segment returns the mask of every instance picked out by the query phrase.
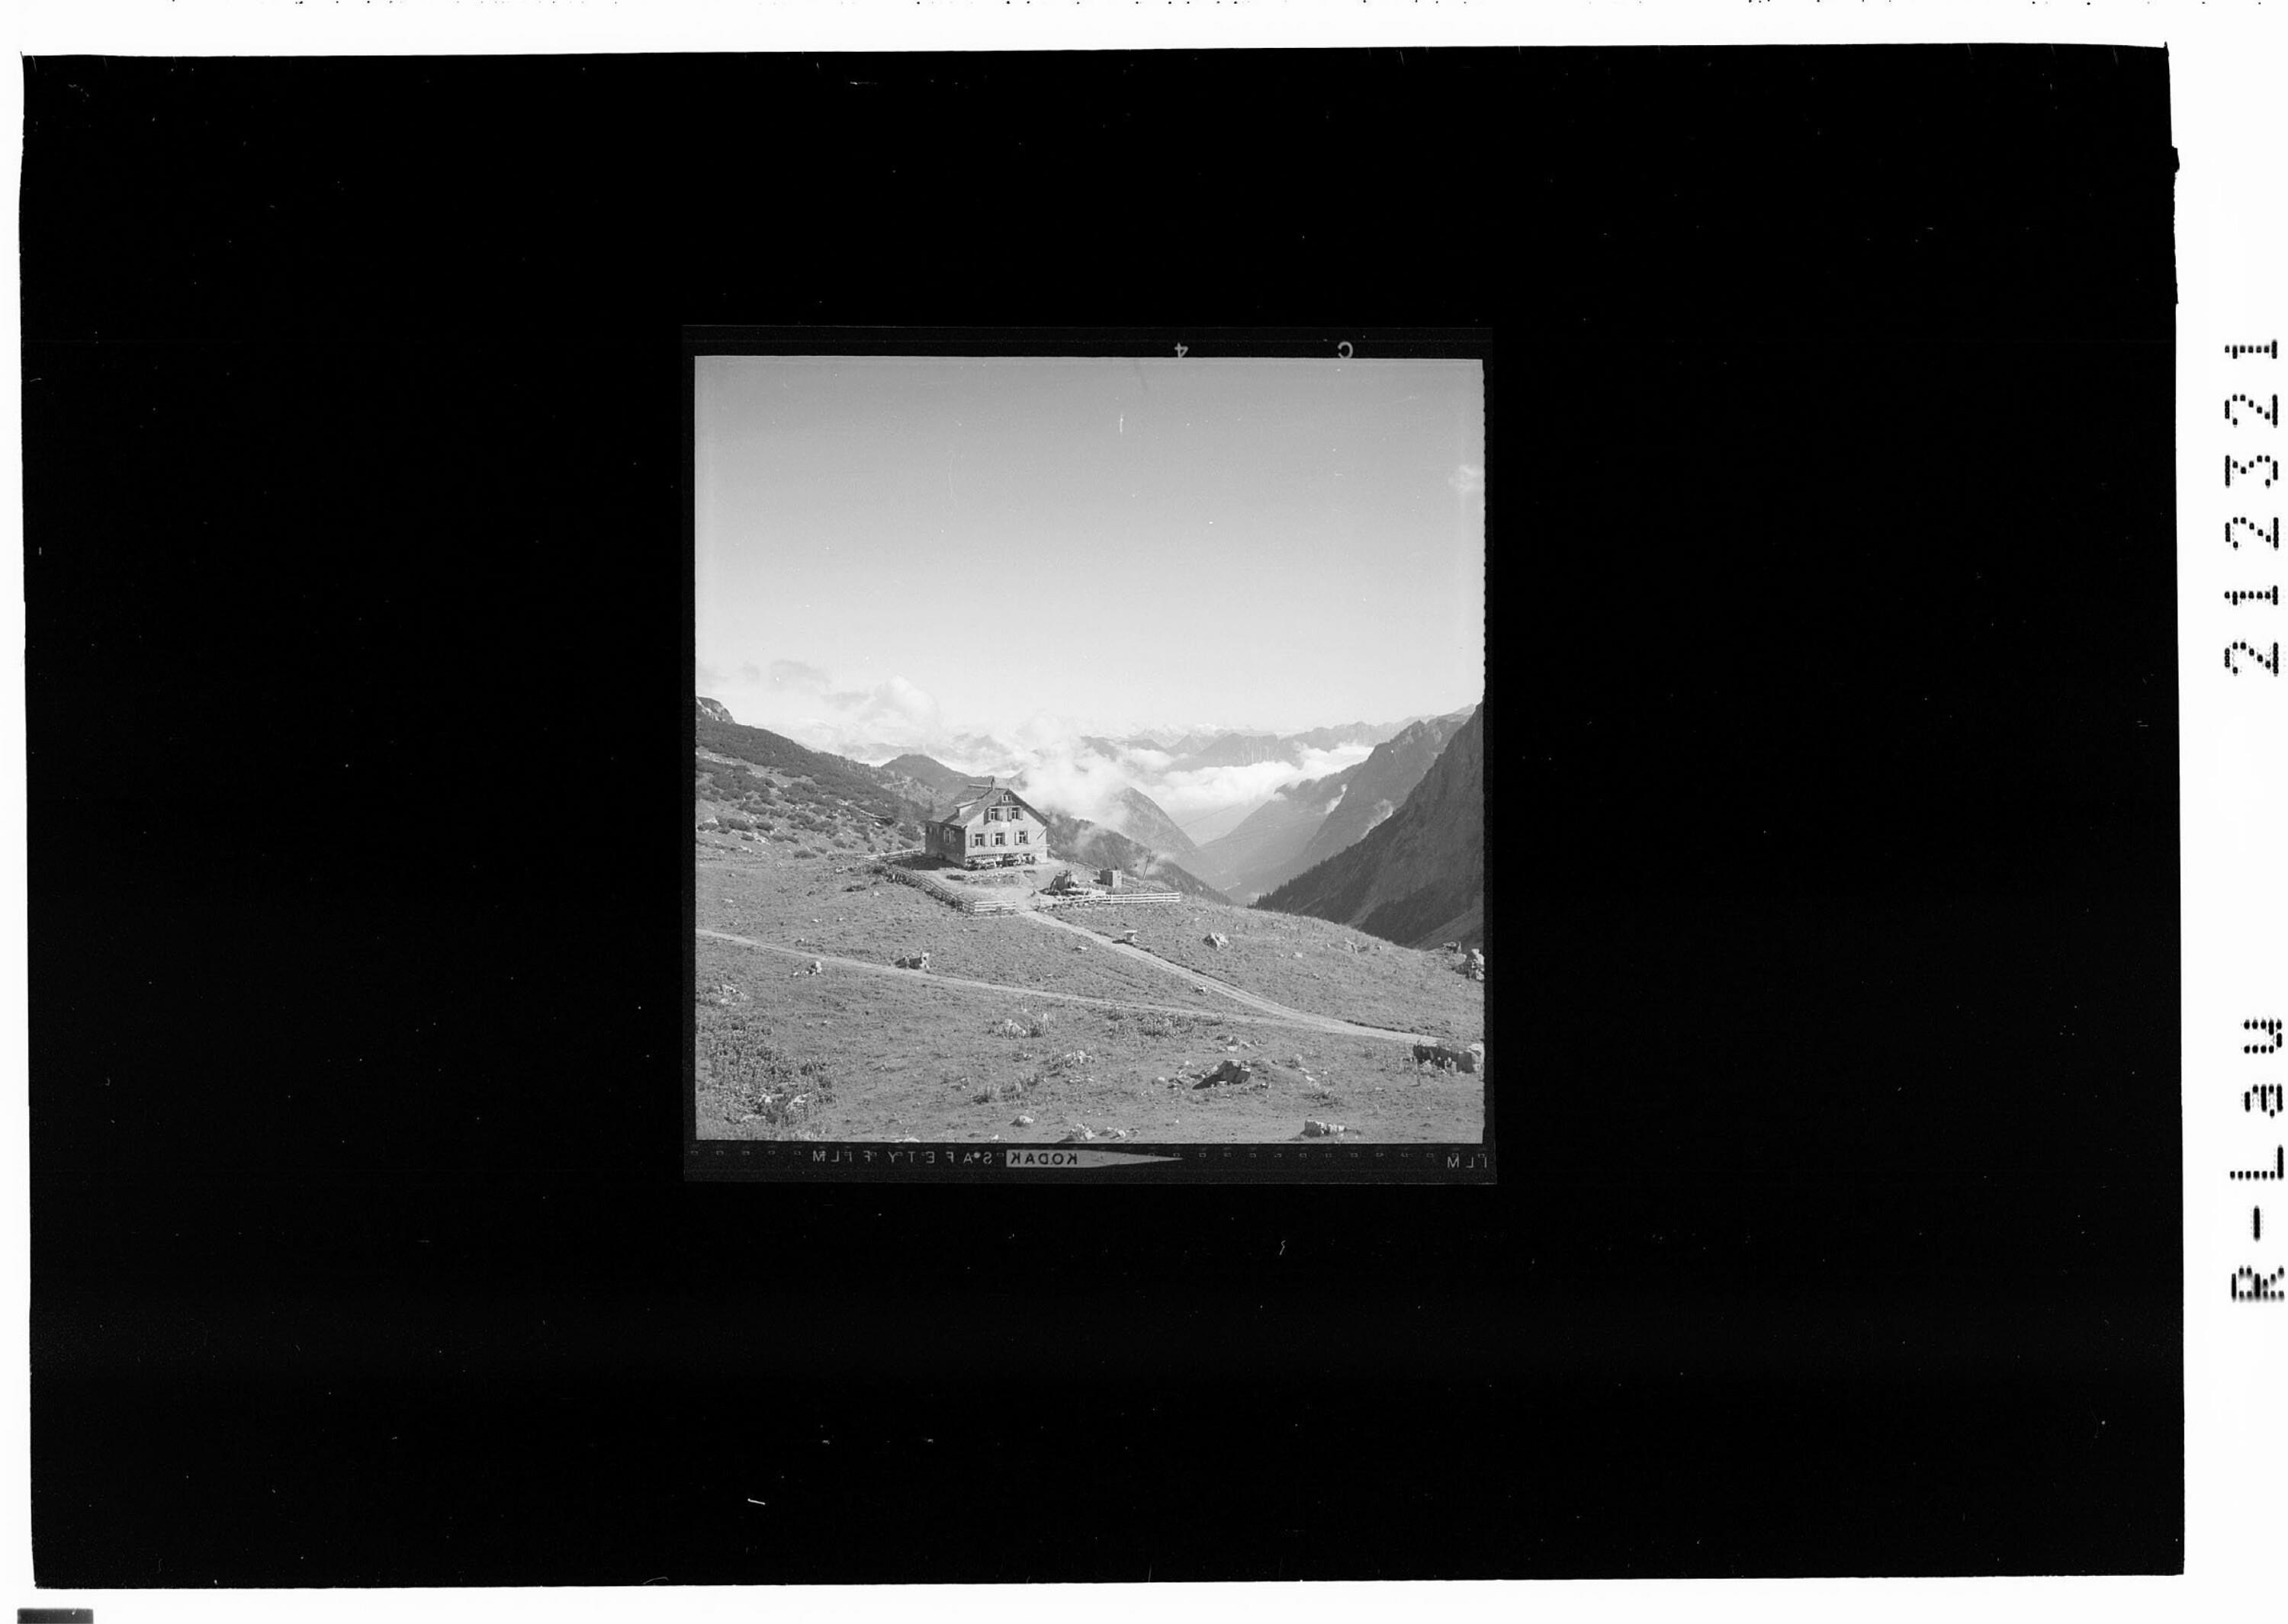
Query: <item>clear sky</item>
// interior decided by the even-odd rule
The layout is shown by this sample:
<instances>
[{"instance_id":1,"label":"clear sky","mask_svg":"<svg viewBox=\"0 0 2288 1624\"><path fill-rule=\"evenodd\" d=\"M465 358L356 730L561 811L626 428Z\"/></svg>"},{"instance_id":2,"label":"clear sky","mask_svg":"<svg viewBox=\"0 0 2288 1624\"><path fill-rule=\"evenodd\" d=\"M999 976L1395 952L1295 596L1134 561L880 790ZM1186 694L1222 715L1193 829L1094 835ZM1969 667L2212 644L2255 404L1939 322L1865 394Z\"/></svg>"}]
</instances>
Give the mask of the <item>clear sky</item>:
<instances>
[{"instance_id":1,"label":"clear sky","mask_svg":"<svg viewBox=\"0 0 2288 1624\"><path fill-rule=\"evenodd\" d=\"M862 737L918 746L953 731L1007 736L1164 725L1247 725L1275 731L1453 711L1482 698L1484 574L1482 382L1477 362L701 357L696 365L697 683L744 722L854 744Z\"/></svg>"}]
</instances>

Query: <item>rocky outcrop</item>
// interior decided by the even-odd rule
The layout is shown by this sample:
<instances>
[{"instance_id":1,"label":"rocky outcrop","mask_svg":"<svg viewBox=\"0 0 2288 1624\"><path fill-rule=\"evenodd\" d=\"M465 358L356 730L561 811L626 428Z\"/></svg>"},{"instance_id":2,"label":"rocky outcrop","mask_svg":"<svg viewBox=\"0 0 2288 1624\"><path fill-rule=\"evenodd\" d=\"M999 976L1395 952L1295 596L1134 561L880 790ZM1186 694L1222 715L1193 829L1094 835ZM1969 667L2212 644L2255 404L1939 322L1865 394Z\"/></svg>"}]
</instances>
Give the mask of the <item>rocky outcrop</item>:
<instances>
[{"instance_id":1,"label":"rocky outcrop","mask_svg":"<svg viewBox=\"0 0 2288 1624\"><path fill-rule=\"evenodd\" d=\"M735 719L726 707L719 701L700 695L695 701L697 716L701 718L735 725Z\"/></svg>"}]
</instances>

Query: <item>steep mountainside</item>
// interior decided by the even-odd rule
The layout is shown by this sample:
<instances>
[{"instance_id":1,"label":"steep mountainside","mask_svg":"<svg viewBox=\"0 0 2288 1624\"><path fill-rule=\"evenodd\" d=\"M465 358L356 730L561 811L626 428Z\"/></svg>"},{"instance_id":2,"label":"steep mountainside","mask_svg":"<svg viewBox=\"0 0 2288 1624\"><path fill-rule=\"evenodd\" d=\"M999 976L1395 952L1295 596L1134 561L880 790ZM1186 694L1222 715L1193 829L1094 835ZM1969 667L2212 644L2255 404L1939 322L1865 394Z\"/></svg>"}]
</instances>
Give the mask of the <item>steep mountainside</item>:
<instances>
[{"instance_id":1,"label":"steep mountainside","mask_svg":"<svg viewBox=\"0 0 2288 1624\"><path fill-rule=\"evenodd\" d=\"M1200 847L1201 873L1243 901L1252 901L1357 841L1403 804L1469 712L1462 711L1396 729L1363 761L1329 776L1286 787L1229 833Z\"/></svg>"},{"instance_id":2,"label":"steep mountainside","mask_svg":"<svg viewBox=\"0 0 2288 1624\"><path fill-rule=\"evenodd\" d=\"M1264 881L1267 891L1351 845L1402 805L1472 712L1466 710L1409 725L1376 748L1367 759L1351 771L1343 800L1331 809L1291 868Z\"/></svg>"},{"instance_id":3,"label":"steep mountainside","mask_svg":"<svg viewBox=\"0 0 2288 1624\"><path fill-rule=\"evenodd\" d=\"M900 777L927 787L930 792L929 799L957 792L967 780L965 775L927 756L911 753L899 756L881 764L878 771Z\"/></svg>"},{"instance_id":4,"label":"steep mountainside","mask_svg":"<svg viewBox=\"0 0 2288 1624\"><path fill-rule=\"evenodd\" d=\"M1121 811L1116 821L1120 830L1125 836L1163 855L1188 861L1196 861L1199 848L1154 800L1132 786L1125 786L1117 797Z\"/></svg>"},{"instance_id":5,"label":"steep mountainside","mask_svg":"<svg viewBox=\"0 0 2288 1624\"><path fill-rule=\"evenodd\" d=\"M1200 847L1201 874L1246 903L1306 867L1301 856L1331 810L1341 801L1350 780L1365 764L1360 763L1334 774L1280 788L1271 798L1227 834Z\"/></svg>"},{"instance_id":6,"label":"steep mountainside","mask_svg":"<svg viewBox=\"0 0 2288 1624\"><path fill-rule=\"evenodd\" d=\"M1107 820L1121 836L1140 846L1163 856L1194 861L1200 849L1154 800L1132 785L1122 783L1114 797L1117 809ZM1021 794L1026 791L1028 775L1021 772L1014 777L1013 785Z\"/></svg>"},{"instance_id":7,"label":"steep mountainside","mask_svg":"<svg viewBox=\"0 0 2288 1624\"><path fill-rule=\"evenodd\" d=\"M1359 840L1262 899L1258 907L1333 920L1407 946L1432 948L1449 939L1474 947L1483 944L1484 836L1482 706L1459 728L1399 810Z\"/></svg>"},{"instance_id":8,"label":"steep mountainside","mask_svg":"<svg viewBox=\"0 0 2288 1624\"><path fill-rule=\"evenodd\" d=\"M776 733L718 719L703 702L695 717L695 821L757 838L873 848L918 843L927 806L913 781L843 757L814 751Z\"/></svg>"},{"instance_id":9,"label":"steep mountainside","mask_svg":"<svg viewBox=\"0 0 2288 1624\"><path fill-rule=\"evenodd\" d=\"M1272 797L1265 795L1196 815L1180 826L1196 846L1203 849L1210 843L1233 832Z\"/></svg>"},{"instance_id":10,"label":"steep mountainside","mask_svg":"<svg viewBox=\"0 0 2288 1624\"><path fill-rule=\"evenodd\" d=\"M1177 864L1162 860L1152 852L1111 829L1061 813L1048 813L1047 820L1052 853L1055 858L1098 867L1112 867L1155 879L1188 894L1213 901L1228 902L1232 899Z\"/></svg>"}]
</instances>

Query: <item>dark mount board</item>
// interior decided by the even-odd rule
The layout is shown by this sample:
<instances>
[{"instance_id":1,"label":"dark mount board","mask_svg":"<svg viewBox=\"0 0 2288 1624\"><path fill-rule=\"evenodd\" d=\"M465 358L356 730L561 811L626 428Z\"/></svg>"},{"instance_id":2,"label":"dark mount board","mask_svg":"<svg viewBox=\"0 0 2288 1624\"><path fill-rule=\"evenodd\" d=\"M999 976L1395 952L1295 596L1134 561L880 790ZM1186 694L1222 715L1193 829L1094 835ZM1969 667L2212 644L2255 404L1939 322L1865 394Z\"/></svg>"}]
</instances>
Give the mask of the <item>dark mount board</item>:
<instances>
[{"instance_id":1,"label":"dark mount board","mask_svg":"<svg viewBox=\"0 0 2288 1624\"><path fill-rule=\"evenodd\" d=\"M2157 51L1977 49L404 60L28 60L23 186L36 1562L52 1586L1444 1578L2175 1571L2182 1557L2167 71ZM1491 883L1529 969L1493 1037L1529 1055L1505 1084L1498 1187L1082 1192L684 1185L678 1165L687 584L676 537L683 323L1488 326Z\"/></svg>"}]
</instances>

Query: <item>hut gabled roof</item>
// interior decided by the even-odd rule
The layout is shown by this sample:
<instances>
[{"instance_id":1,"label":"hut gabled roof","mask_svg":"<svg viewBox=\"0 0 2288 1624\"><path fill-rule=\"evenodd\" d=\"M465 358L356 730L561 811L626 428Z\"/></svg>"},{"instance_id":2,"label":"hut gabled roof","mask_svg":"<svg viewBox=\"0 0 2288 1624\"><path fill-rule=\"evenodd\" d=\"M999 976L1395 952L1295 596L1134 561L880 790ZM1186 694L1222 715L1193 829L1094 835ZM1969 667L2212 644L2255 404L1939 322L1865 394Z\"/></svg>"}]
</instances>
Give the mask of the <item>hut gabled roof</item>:
<instances>
[{"instance_id":1,"label":"hut gabled roof","mask_svg":"<svg viewBox=\"0 0 2288 1624\"><path fill-rule=\"evenodd\" d=\"M1046 824L1046 819L1012 788L991 779L971 781L933 812L933 822L965 826L981 820L986 806L1005 801L1021 807L1037 821Z\"/></svg>"}]
</instances>

